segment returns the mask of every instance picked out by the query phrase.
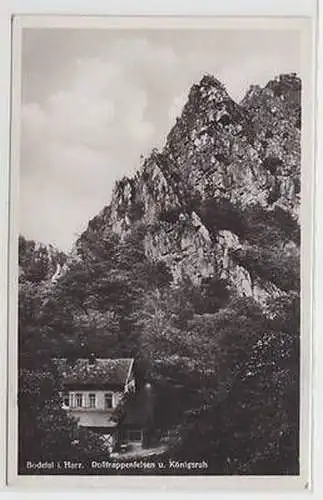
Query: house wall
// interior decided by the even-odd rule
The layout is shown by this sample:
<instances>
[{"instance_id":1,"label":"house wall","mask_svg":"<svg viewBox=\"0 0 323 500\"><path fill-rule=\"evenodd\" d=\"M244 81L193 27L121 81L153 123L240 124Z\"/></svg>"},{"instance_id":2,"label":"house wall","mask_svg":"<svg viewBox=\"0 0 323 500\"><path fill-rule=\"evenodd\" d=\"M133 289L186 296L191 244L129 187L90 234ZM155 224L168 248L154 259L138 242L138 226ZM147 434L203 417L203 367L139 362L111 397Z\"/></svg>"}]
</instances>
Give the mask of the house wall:
<instances>
[{"instance_id":1,"label":"house wall","mask_svg":"<svg viewBox=\"0 0 323 500\"><path fill-rule=\"evenodd\" d=\"M135 379L133 371L131 371L131 372L128 379L126 384L125 385L125 392L132 391L134 391L136 387Z\"/></svg>"},{"instance_id":2,"label":"house wall","mask_svg":"<svg viewBox=\"0 0 323 500\"><path fill-rule=\"evenodd\" d=\"M65 397L68 393L69 399L69 405L64 405L64 401L62 407L77 419L79 425L86 427L96 427L113 429L117 424L112 420L113 412L118 405L125 393L135 390L136 386L134 371L132 367L128 374L124 387L120 391L110 390L99 390L91 389L67 390L61 395ZM105 408L105 395L108 394L112 396L112 408ZM82 394L82 406L80 407L76 406L76 394ZM95 407L90 407L90 394L95 394Z\"/></svg>"},{"instance_id":3,"label":"house wall","mask_svg":"<svg viewBox=\"0 0 323 500\"><path fill-rule=\"evenodd\" d=\"M77 420L79 425L86 427L115 427L116 423L112 418L113 411L121 400L123 395L123 392L117 392L97 390L74 390L72 391L68 391L70 403L68 407L63 404L63 408L71 414ZM105 408L105 394L112 394L112 408ZM96 404L95 408L90 408L90 402L89 395L94 393L96 396ZM82 407L76 407L76 394L82 394ZM63 394L67 394L67 390L66 392Z\"/></svg>"},{"instance_id":4,"label":"house wall","mask_svg":"<svg viewBox=\"0 0 323 500\"><path fill-rule=\"evenodd\" d=\"M85 427L101 427L99 428L105 427L110 429L116 427L116 422L112 420L112 412L99 410L82 410L77 409L68 411L73 417L77 419L79 425Z\"/></svg>"},{"instance_id":5,"label":"house wall","mask_svg":"<svg viewBox=\"0 0 323 500\"><path fill-rule=\"evenodd\" d=\"M75 409L80 410L84 409L93 410L104 410L109 411L105 407L105 394L112 394L112 410L116 407L122 398L123 394L122 392L118 392L98 390L74 390L72 391L65 391L64 395L65 394L69 393L69 398L70 402L69 407L62 406L66 409L74 410ZM96 396L96 404L95 408L90 408L90 402L89 395L94 393ZM82 394L82 408L76 408L76 394Z\"/></svg>"}]
</instances>

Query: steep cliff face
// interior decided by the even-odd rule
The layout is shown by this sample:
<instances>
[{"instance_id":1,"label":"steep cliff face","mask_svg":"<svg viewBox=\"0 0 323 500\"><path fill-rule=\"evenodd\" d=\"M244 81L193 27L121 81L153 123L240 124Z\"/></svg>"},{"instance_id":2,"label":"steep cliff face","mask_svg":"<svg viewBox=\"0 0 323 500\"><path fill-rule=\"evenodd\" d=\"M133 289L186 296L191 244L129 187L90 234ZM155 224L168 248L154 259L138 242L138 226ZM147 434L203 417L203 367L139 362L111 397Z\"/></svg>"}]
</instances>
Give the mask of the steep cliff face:
<instances>
[{"instance_id":1,"label":"steep cliff face","mask_svg":"<svg viewBox=\"0 0 323 500\"><path fill-rule=\"evenodd\" d=\"M299 78L293 75L283 75L275 80L269 82L264 89L257 87L251 88L242 102L242 106L248 113L257 137L258 150L261 157L262 164L267 171L270 177L272 188L269 194L268 203L280 206L290 211L297 217L299 216L300 196L301 137L301 82Z\"/></svg>"},{"instance_id":2,"label":"steep cliff face","mask_svg":"<svg viewBox=\"0 0 323 500\"><path fill-rule=\"evenodd\" d=\"M284 293L284 286L280 286L278 279L260 271L253 259L251 267L246 264L259 248L250 231L250 210L261 211L276 225L277 214L285 217L289 225L298 224L300 197L300 102L301 82L295 75L283 75L267 84L265 88L252 87L240 104L235 103L218 80L211 76L206 76L192 88L182 114L170 132L162 151L154 150L132 179L124 178L116 184L111 203L89 225L101 237L112 230L124 238L138 223L145 228L144 242L146 255L152 260L162 260L170 267L175 281L188 277L194 283L199 285L204 278L215 276L223 278L242 296L252 296L262 303L269 296L273 297ZM290 235L273 243L273 248L284 253L287 242L293 246L295 255L299 254L299 243L291 243L292 239Z\"/></svg>"}]
</instances>

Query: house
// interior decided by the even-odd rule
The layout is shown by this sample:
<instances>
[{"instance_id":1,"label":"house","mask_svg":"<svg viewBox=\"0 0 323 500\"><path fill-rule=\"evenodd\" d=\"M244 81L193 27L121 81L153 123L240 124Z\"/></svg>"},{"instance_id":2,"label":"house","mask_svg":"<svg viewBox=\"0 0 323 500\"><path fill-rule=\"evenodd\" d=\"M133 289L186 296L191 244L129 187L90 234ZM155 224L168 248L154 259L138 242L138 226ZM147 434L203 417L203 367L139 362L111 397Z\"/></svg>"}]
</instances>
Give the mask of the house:
<instances>
[{"instance_id":1,"label":"house","mask_svg":"<svg viewBox=\"0 0 323 500\"><path fill-rule=\"evenodd\" d=\"M90 357L72 361L65 359L55 360L59 375L62 379L63 388L62 397L62 407L76 419L79 425L104 435L110 442L112 449L117 448L123 444L144 447L150 442L147 436L152 425L153 405L153 398L148 384L141 390L137 389L136 384L133 358L110 359Z\"/></svg>"}]
</instances>

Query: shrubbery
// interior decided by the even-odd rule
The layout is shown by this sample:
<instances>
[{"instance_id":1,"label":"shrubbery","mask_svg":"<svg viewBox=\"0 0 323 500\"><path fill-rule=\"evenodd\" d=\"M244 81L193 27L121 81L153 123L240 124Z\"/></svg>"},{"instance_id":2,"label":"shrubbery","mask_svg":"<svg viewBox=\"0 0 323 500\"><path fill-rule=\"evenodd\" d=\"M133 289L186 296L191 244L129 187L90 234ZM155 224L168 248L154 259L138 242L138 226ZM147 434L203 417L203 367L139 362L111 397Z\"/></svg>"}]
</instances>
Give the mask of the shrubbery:
<instances>
[{"instance_id":1,"label":"shrubbery","mask_svg":"<svg viewBox=\"0 0 323 500\"><path fill-rule=\"evenodd\" d=\"M245 230L243 217L239 208L233 205L228 199L222 198L209 198L202 202L199 209L199 214L207 228L215 235L219 230L229 230L238 235L238 236L242 236Z\"/></svg>"},{"instance_id":2,"label":"shrubbery","mask_svg":"<svg viewBox=\"0 0 323 500\"><path fill-rule=\"evenodd\" d=\"M243 239L247 240L250 244L266 247L280 246L289 241L293 241L296 245L300 245L300 228L298 222L294 220L290 213L279 207L277 207L273 210L267 210L257 204L253 206L249 207L242 212L243 226Z\"/></svg>"},{"instance_id":3,"label":"shrubbery","mask_svg":"<svg viewBox=\"0 0 323 500\"><path fill-rule=\"evenodd\" d=\"M263 167L267 169L272 175L276 174L278 169L282 166L282 160L276 157L271 156L266 158L265 158L263 162Z\"/></svg>"},{"instance_id":4,"label":"shrubbery","mask_svg":"<svg viewBox=\"0 0 323 500\"><path fill-rule=\"evenodd\" d=\"M299 269L299 259L295 256L288 255L279 248L268 249L259 247L247 247L245 248L231 251L232 258L240 265L246 268L250 273L253 278L260 277L275 284L279 288L286 291L293 290L299 290L300 286Z\"/></svg>"},{"instance_id":5,"label":"shrubbery","mask_svg":"<svg viewBox=\"0 0 323 500\"><path fill-rule=\"evenodd\" d=\"M184 210L180 207L172 207L168 208L164 208L160 211L159 216L160 221L165 222L172 224L176 223L179 219L180 214Z\"/></svg>"},{"instance_id":6,"label":"shrubbery","mask_svg":"<svg viewBox=\"0 0 323 500\"><path fill-rule=\"evenodd\" d=\"M129 217L132 222L135 222L139 220L143 217L144 213L144 206L143 202L139 201L135 202L134 200L131 204L129 209L128 212Z\"/></svg>"}]
</instances>

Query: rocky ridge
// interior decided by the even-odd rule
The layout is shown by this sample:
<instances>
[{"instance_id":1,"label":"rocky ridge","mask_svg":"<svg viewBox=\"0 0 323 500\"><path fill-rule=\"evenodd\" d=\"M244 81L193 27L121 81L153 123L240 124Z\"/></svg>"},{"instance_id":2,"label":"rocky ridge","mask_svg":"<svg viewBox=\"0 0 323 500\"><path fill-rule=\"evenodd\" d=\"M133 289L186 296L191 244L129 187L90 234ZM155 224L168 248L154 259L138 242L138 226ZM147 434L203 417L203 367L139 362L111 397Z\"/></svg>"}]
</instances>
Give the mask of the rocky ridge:
<instances>
[{"instance_id":1,"label":"rocky ridge","mask_svg":"<svg viewBox=\"0 0 323 500\"><path fill-rule=\"evenodd\" d=\"M88 231L95 233L98 238L103 238L111 231L117 233L122 239L138 225L145 227L144 243L146 255L152 260L162 260L169 266L175 282L187 277L198 286L203 279L217 276L226 280L241 296L251 296L260 302L265 302L268 296L273 297L283 294L284 290L270 277L259 276L232 257L239 252L248 252L250 244L240 227L241 215L253 207L260 207L266 214L274 214L277 209L297 225L299 218L300 196L300 109L301 80L294 74L278 77L263 88L256 86L251 87L240 104L233 101L222 84L214 76L207 75L197 84L192 87L182 113L171 130L162 151L153 150L133 178L124 178L116 183L111 204L89 223ZM290 239L280 244L284 251L287 243L289 250L298 256L300 247Z\"/></svg>"}]
</instances>

